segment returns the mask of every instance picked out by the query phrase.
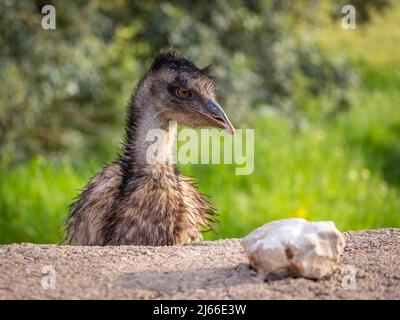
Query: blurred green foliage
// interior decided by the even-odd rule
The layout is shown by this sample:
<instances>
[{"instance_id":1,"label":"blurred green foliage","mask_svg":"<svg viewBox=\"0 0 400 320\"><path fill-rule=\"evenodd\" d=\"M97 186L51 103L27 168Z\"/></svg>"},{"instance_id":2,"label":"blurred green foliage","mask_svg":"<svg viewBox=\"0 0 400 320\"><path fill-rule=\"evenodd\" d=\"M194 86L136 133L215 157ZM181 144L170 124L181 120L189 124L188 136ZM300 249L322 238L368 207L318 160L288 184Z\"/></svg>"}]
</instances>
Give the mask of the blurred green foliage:
<instances>
[{"instance_id":1,"label":"blurred green foliage","mask_svg":"<svg viewBox=\"0 0 400 320\"><path fill-rule=\"evenodd\" d=\"M92 0L66 3L61 1L25 1L7 0L0 4L1 31L0 44L0 80L3 84L0 90L0 152L12 155L13 160L27 160L33 155L53 153L92 151L104 152L110 136L116 141L121 131L114 130L122 125L122 115L126 102L136 83L158 50L172 46L181 50L200 65L214 64L220 88L220 101L237 124L251 121L253 107L268 106L282 112L297 126L300 118L307 116L305 101L311 96L325 98L324 109L311 110L320 114L332 114L350 104L350 91L356 81L356 77L343 57L336 58L322 54L318 46L304 29L316 23L312 18L335 8L316 1L311 8L308 1L297 2L274 0L252 1L219 1L206 4L202 1L115 1L111 3ZM57 30L44 30L41 26L41 7L49 2L55 6L57 15Z\"/></svg>"},{"instance_id":2,"label":"blurred green foliage","mask_svg":"<svg viewBox=\"0 0 400 320\"><path fill-rule=\"evenodd\" d=\"M34 242L60 242L60 223L65 216L68 205L87 181L105 163L115 157L123 132L125 106L134 87L159 49L172 46L180 49L202 67L213 62L219 86L220 101L238 128L250 127L255 129L255 172L248 176L235 176L233 167L228 165L210 165L182 166L184 173L197 177L202 191L211 196L221 215L220 234L207 234L208 239L241 236L265 222L286 217L302 217L313 220L332 220L343 230L400 225L400 58L399 54L400 34L400 4L390 0L352 1L357 10L357 30L340 29L340 1L236 0L205 3L201 1L122 1L105 2L92 0L70 2L4 0L0 7L0 243L27 241ZM57 9L57 30L42 30L40 7L51 2Z\"/></svg>"}]
</instances>

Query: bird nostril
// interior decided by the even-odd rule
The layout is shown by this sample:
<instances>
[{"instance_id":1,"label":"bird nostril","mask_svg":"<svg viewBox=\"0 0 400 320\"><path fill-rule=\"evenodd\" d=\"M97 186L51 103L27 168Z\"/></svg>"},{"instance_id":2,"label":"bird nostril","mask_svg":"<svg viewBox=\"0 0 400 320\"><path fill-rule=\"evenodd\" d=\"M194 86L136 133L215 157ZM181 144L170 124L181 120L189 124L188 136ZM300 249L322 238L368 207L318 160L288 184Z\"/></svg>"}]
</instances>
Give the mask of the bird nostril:
<instances>
[{"instance_id":1,"label":"bird nostril","mask_svg":"<svg viewBox=\"0 0 400 320\"><path fill-rule=\"evenodd\" d=\"M221 117L215 117L214 119L221 122L225 122L224 121Z\"/></svg>"}]
</instances>

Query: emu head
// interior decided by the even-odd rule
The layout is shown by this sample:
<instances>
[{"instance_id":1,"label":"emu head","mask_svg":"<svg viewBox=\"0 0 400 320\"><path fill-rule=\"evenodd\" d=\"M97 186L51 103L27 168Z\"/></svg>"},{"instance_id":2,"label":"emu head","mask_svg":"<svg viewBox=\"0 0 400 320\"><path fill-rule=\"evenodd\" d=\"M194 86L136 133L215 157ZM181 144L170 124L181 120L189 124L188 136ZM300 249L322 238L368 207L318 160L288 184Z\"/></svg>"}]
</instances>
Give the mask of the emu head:
<instances>
[{"instance_id":1,"label":"emu head","mask_svg":"<svg viewBox=\"0 0 400 320\"><path fill-rule=\"evenodd\" d=\"M228 118L223 110L216 100L216 89L215 80L210 74L211 69L210 66L203 69L199 68L187 58L175 50L168 50L157 55L144 82L147 91L146 98L152 105L156 109L158 117L162 117L164 121L175 121L179 124L183 124L192 127L213 127L225 129L233 135L234 129Z\"/></svg>"}]
</instances>

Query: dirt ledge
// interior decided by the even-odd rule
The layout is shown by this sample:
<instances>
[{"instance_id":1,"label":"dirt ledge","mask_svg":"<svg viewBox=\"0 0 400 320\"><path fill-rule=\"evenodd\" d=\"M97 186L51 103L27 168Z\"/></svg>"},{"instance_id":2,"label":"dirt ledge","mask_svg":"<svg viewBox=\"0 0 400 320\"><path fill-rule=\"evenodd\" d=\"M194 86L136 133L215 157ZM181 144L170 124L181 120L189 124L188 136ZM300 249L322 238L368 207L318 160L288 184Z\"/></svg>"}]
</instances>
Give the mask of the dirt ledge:
<instances>
[{"instance_id":1,"label":"dirt ledge","mask_svg":"<svg viewBox=\"0 0 400 320\"><path fill-rule=\"evenodd\" d=\"M293 299L400 299L400 229L378 229L345 233L346 245L341 262L348 276L354 269L356 273L354 289L343 287L342 283L345 274L336 273L330 280L315 281L299 278L266 282L253 271L249 269L245 255L238 239L231 239L180 247L155 247L133 246L109 247L82 247L24 244L0 245L0 299L127 299ZM56 289L42 289L42 268L47 265L55 266L56 274Z\"/></svg>"}]
</instances>

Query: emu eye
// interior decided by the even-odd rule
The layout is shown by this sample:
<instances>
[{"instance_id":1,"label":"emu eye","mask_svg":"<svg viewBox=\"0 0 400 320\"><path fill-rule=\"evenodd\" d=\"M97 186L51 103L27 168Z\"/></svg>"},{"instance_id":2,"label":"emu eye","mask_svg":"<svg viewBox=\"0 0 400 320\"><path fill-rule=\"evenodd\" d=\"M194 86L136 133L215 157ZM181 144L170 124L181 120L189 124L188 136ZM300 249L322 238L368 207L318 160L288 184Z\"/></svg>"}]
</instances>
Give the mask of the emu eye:
<instances>
[{"instance_id":1,"label":"emu eye","mask_svg":"<svg viewBox=\"0 0 400 320\"><path fill-rule=\"evenodd\" d=\"M182 87L181 87L176 90L176 95L181 98L189 98L191 96L191 92L188 90Z\"/></svg>"}]
</instances>

